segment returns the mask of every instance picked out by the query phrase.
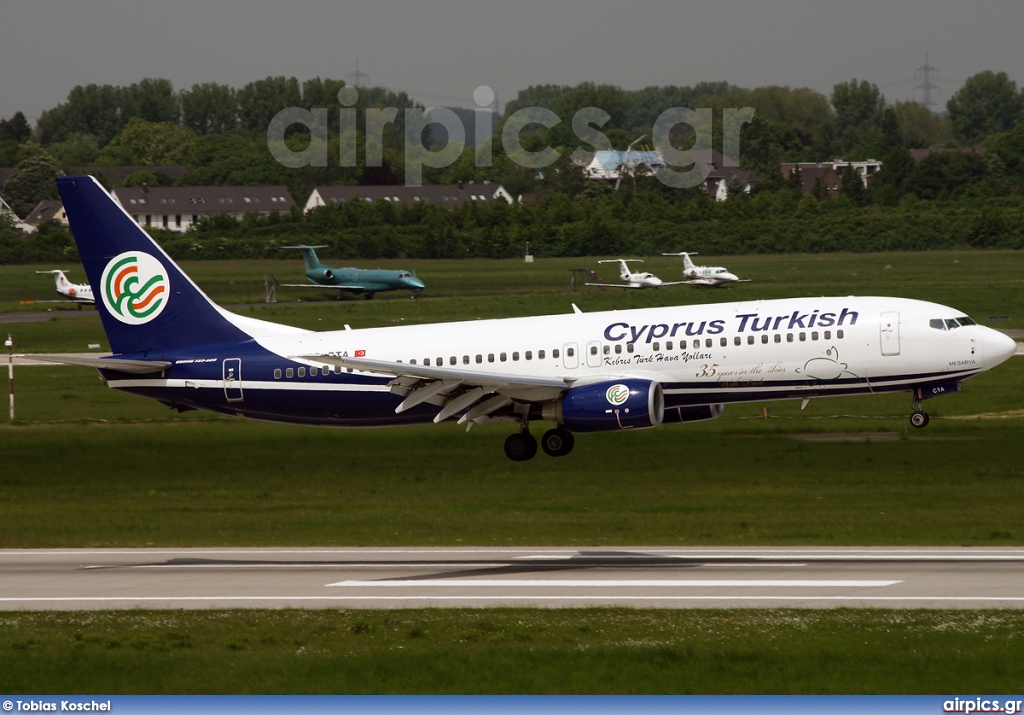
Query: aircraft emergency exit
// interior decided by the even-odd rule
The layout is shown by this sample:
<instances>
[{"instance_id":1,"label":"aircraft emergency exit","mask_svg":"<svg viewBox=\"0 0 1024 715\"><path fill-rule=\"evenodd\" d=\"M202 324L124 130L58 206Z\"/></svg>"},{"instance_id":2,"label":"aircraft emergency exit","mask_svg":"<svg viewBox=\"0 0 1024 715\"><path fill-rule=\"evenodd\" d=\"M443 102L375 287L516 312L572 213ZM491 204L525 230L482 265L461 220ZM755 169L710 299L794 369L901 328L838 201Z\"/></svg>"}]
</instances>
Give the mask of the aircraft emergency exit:
<instances>
[{"instance_id":1,"label":"aircraft emergency exit","mask_svg":"<svg viewBox=\"0 0 1024 715\"><path fill-rule=\"evenodd\" d=\"M516 425L505 443L506 455L516 461L533 458L539 445L529 428L538 419L555 423L540 439L540 448L553 457L570 453L576 433L638 429L718 417L727 403L897 392L911 392L914 426L928 423L922 400L960 389L961 382L1007 361L1017 348L1013 340L946 306L906 298L864 297L803 298L640 309L323 332L313 332L236 315L216 306L92 177L69 177L56 180L88 277L99 293L97 304L114 355L110 357L45 356L54 361L96 366L106 386L154 399L179 410L197 409L278 422L345 427L454 422L467 425L500 420Z\"/></svg>"}]
</instances>

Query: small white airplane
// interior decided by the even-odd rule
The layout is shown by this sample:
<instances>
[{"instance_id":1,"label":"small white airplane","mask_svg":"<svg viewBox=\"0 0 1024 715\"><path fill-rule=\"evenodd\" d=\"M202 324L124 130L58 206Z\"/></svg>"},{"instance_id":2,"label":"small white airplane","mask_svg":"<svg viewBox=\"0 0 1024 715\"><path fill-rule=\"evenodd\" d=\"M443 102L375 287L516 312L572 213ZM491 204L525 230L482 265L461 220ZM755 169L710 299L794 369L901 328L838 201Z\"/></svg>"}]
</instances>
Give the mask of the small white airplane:
<instances>
[{"instance_id":1,"label":"small white airplane","mask_svg":"<svg viewBox=\"0 0 1024 715\"><path fill-rule=\"evenodd\" d=\"M67 278L64 271L55 269L47 271L36 271L37 274L49 274L53 276L57 292L72 301L79 304L95 304L95 300L91 286L88 284L79 284L71 283Z\"/></svg>"},{"instance_id":2,"label":"small white airplane","mask_svg":"<svg viewBox=\"0 0 1024 715\"><path fill-rule=\"evenodd\" d=\"M611 259L598 261L598 263L620 263L620 278L627 283L620 284L600 283L588 283L584 285L614 288L623 288L635 289L654 288L685 283L689 281L666 282L649 272L631 272L627 264L631 262L643 262L643 259Z\"/></svg>"},{"instance_id":3,"label":"small white airplane","mask_svg":"<svg viewBox=\"0 0 1024 715\"><path fill-rule=\"evenodd\" d=\"M95 366L107 387L153 399L181 411L196 409L275 422L342 427L360 427L457 422L468 426L489 421L514 423L503 450L514 462L531 459L541 449L556 458L572 451L576 433L619 431L718 418L727 404L776 400L908 392L912 395L911 425L922 428L929 422L921 401L960 390L962 381L985 372L1010 359L1018 346L1009 336L977 324L960 310L931 302L895 297L814 297L677 306L474 321L315 332L234 314L215 304L93 177L73 176L56 181L90 283L101 287L97 307L113 353L110 357L53 354L33 356L52 362ZM539 440L529 433L532 421L554 422Z\"/></svg>"},{"instance_id":4,"label":"small white airplane","mask_svg":"<svg viewBox=\"0 0 1024 715\"><path fill-rule=\"evenodd\" d=\"M749 282L749 279L741 279L723 267L695 266L690 258L691 255L698 255L695 253L681 252L677 253L661 253L665 256L679 256L683 258L683 275L690 279L684 283L701 286L714 287L719 287L739 282Z\"/></svg>"}]
</instances>

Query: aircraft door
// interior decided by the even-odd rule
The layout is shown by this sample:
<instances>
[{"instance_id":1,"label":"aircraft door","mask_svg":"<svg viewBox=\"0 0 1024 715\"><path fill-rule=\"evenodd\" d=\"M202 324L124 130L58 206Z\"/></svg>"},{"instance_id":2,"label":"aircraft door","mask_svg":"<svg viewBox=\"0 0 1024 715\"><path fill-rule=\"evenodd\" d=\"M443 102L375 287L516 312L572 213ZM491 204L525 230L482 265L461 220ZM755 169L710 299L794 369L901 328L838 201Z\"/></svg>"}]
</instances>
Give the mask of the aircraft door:
<instances>
[{"instance_id":1,"label":"aircraft door","mask_svg":"<svg viewBox=\"0 0 1024 715\"><path fill-rule=\"evenodd\" d=\"M241 358L230 358L223 360L223 382L225 397L228 402L238 402L243 400L243 396L241 378Z\"/></svg>"},{"instance_id":2,"label":"aircraft door","mask_svg":"<svg viewBox=\"0 0 1024 715\"><path fill-rule=\"evenodd\" d=\"M576 343L566 343L563 347L563 364L566 369L575 369L579 367L578 347Z\"/></svg>"},{"instance_id":3,"label":"aircraft door","mask_svg":"<svg viewBox=\"0 0 1024 715\"><path fill-rule=\"evenodd\" d=\"M882 312L880 319L880 340L881 354L884 356L894 356L900 354L899 318L899 312Z\"/></svg>"},{"instance_id":4,"label":"aircraft door","mask_svg":"<svg viewBox=\"0 0 1024 715\"><path fill-rule=\"evenodd\" d=\"M587 352L586 358L588 367L601 367L602 363L601 348L601 343L596 341L588 342L586 350Z\"/></svg>"}]
</instances>

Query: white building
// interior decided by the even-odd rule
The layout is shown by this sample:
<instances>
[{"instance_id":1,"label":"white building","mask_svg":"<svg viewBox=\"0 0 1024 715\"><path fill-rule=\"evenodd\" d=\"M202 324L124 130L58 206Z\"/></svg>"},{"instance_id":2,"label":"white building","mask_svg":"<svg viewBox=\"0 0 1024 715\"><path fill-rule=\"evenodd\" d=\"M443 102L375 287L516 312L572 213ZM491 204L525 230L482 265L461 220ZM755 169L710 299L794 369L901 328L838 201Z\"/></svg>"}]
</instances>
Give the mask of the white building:
<instances>
[{"instance_id":1,"label":"white building","mask_svg":"<svg viewBox=\"0 0 1024 715\"><path fill-rule=\"evenodd\" d=\"M614 150L601 150L594 153L592 160L584 168L584 173L587 178L594 179L617 180L623 175L635 173L639 167L643 166L648 173L652 173L656 168L668 166L658 152L639 150L618 151Z\"/></svg>"},{"instance_id":2,"label":"white building","mask_svg":"<svg viewBox=\"0 0 1024 715\"><path fill-rule=\"evenodd\" d=\"M400 185L366 186L323 186L314 188L303 209L307 212L319 206L340 204L355 198L371 203L383 201L406 205L412 205L418 203L431 203L441 205L449 209L471 202L489 203L501 199L511 204L514 200L510 193L499 184L463 182L457 184L443 185L426 185L415 187Z\"/></svg>"},{"instance_id":3,"label":"white building","mask_svg":"<svg viewBox=\"0 0 1024 715\"><path fill-rule=\"evenodd\" d=\"M202 218L218 215L228 215L240 221L246 213L256 213L264 216L276 212L284 213L290 211L295 202L284 186L184 187L144 187L121 187L113 189L112 194L116 202L142 226L162 228L168 230L183 233Z\"/></svg>"}]
</instances>

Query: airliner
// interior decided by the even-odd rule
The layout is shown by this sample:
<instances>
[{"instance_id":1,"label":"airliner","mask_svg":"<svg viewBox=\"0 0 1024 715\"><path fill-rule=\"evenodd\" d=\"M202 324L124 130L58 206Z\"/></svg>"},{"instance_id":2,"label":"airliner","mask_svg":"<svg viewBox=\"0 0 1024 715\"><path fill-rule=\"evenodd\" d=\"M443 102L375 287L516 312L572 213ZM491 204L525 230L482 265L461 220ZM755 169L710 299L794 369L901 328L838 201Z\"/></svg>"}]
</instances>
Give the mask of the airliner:
<instances>
[{"instance_id":1,"label":"airliner","mask_svg":"<svg viewBox=\"0 0 1024 715\"><path fill-rule=\"evenodd\" d=\"M99 290L98 308L114 355L108 357L47 355L51 361L95 366L107 387L149 397L181 411L196 409L277 422L344 427L402 425L453 421L470 427L490 420L516 425L503 447L507 457L518 462L534 457L539 443L529 430L535 420L555 423L538 441L545 454L562 457L572 451L576 433L628 430L717 418L728 403L904 392L912 393L912 424L921 428L929 421L920 404L926 399L960 390L962 381L999 365L1015 353L1015 341L948 306L904 298L854 297L799 298L585 313L575 306L567 314L433 324L314 332L233 314L213 303L202 291L92 177L69 177L56 180L88 277Z\"/></svg>"},{"instance_id":2,"label":"airliner","mask_svg":"<svg viewBox=\"0 0 1024 715\"><path fill-rule=\"evenodd\" d=\"M91 286L87 284L76 284L69 281L63 271L58 269L46 271L36 271L37 274L49 274L53 276L57 292L61 295L76 303L83 304L94 304L95 302Z\"/></svg>"},{"instance_id":3,"label":"airliner","mask_svg":"<svg viewBox=\"0 0 1024 715\"><path fill-rule=\"evenodd\" d=\"M680 253L661 253L665 256L679 256L683 258L683 275L691 280L682 282L693 285L711 287L721 287L740 282L749 282L749 279L740 279L724 267L716 266L695 266L690 257L697 253L678 252Z\"/></svg>"},{"instance_id":4,"label":"airliner","mask_svg":"<svg viewBox=\"0 0 1024 715\"><path fill-rule=\"evenodd\" d=\"M622 284L596 283L588 283L584 285L614 288L624 288L633 289L656 288L664 286L677 285L686 282L666 282L650 272L633 272L629 270L628 263L644 261L640 259L610 259L597 261L600 263L618 263L620 267L620 278L626 282Z\"/></svg>"},{"instance_id":5,"label":"airliner","mask_svg":"<svg viewBox=\"0 0 1024 715\"><path fill-rule=\"evenodd\" d=\"M280 248L301 249L307 278L312 282L305 284L277 284L283 287L316 288L338 289L338 298L343 299L345 290L364 295L368 299L372 299L376 292L405 289L411 290L413 299L421 291L425 289L425 285L415 274L405 270L362 269L351 267L335 268L321 264L314 249L327 246L294 245Z\"/></svg>"}]
</instances>

